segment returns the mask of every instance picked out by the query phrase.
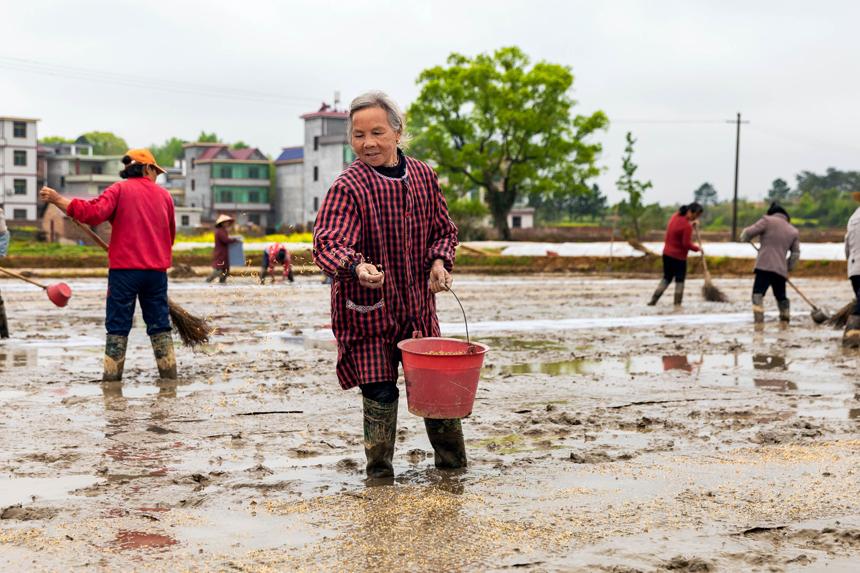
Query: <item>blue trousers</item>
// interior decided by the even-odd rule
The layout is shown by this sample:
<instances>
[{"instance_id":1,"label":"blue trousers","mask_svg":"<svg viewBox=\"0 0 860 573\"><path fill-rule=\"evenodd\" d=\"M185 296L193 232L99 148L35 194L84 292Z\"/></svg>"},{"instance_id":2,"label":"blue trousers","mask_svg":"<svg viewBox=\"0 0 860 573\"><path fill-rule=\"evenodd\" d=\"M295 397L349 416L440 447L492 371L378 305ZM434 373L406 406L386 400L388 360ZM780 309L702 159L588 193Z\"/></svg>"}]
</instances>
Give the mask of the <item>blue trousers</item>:
<instances>
[{"instance_id":1,"label":"blue trousers","mask_svg":"<svg viewBox=\"0 0 860 573\"><path fill-rule=\"evenodd\" d=\"M136 300L140 301L143 318L147 326L147 332L150 336L171 330L167 293L167 272L152 270L132 270L110 269L109 273L105 323L107 334L124 336L128 336L132 326Z\"/></svg>"}]
</instances>

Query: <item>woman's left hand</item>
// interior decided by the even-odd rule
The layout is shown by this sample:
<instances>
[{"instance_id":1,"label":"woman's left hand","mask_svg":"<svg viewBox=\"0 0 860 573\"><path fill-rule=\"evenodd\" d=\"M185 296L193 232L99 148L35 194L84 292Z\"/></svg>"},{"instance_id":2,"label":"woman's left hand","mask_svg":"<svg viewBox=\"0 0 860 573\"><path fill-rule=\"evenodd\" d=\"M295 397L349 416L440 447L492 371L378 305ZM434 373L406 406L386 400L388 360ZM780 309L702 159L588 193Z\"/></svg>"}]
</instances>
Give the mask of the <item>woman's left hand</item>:
<instances>
[{"instance_id":1,"label":"woman's left hand","mask_svg":"<svg viewBox=\"0 0 860 573\"><path fill-rule=\"evenodd\" d=\"M450 289L453 280L451 274L445 269L443 261L440 259L434 260L430 273L429 286L430 290L433 294Z\"/></svg>"}]
</instances>

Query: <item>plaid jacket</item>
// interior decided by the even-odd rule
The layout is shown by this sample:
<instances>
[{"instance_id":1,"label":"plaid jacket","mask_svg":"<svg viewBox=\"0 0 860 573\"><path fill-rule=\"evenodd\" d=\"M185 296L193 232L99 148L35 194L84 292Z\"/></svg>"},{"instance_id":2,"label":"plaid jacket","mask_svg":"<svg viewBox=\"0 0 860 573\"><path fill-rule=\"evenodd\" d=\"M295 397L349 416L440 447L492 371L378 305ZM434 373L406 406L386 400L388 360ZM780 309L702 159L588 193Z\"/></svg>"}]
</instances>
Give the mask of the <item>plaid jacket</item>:
<instances>
[{"instance_id":1,"label":"plaid jacket","mask_svg":"<svg viewBox=\"0 0 860 573\"><path fill-rule=\"evenodd\" d=\"M338 343L337 376L344 390L365 383L396 381L400 357L395 344L417 331L424 336L439 336L434 294L428 288L429 270L434 260L441 259L448 270L452 270L458 231L450 216L434 170L422 162L406 157L406 175L401 180L385 177L359 160L354 161L335 181L326 195L317 217L314 229L314 262L333 279L331 294L332 328ZM354 264L371 261L385 272L384 288L374 290L361 287L353 272Z\"/></svg>"}]
</instances>

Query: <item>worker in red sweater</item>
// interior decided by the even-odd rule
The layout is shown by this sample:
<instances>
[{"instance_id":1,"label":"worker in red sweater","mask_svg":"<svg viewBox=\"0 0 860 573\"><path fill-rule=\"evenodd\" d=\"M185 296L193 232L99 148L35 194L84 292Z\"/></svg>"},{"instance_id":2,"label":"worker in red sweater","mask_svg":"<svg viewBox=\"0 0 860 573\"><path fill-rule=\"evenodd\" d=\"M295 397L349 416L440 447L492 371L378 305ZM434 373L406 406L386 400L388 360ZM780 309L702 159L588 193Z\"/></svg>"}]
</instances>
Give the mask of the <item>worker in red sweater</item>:
<instances>
[{"instance_id":1,"label":"worker in red sweater","mask_svg":"<svg viewBox=\"0 0 860 573\"><path fill-rule=\"evenodd\" d=\"M108 254L109 268L105 326L107 331L103 381L118 381L122 379L128 337L132 324L136 299L139 303L155 355L160 377L164 379L175 379L177 375L168 305L166 271L172 264L172 247L175 237L175 221L173 200L167 191L155 183L158 174L165 172L148 149L132 149L121 159L125 167L119 174L123 180L112 185L93 200L68 199L49 187L43 187L40 192L41 199L58 207L70 217L89 226L111 221L112 231Z\"/></svg>"},{"instance_id":2,"label":"worker in red sweater","mask_svg":"<svg viewBox=\"0 0 860 573\"><path fill-rule=\"evenodd\" d=\"M667 227L662 257L663 263L663 278L654 293L648 305L655 306L671 282L675 280L674 304L677 306L682 305L687 265L688 251L700 251L699 247L692 242L693 226L703 213L703 207L698 203L694 202L688 205L682 205L677 212L672 215Z\"/></svg>"},{"instance_id":3,"label":"worker in red sweater","mask_svg":"<svg viewBox=\"0 0 860 573\"><path fill-rule=\"evenodd\" d=\"M285 244L279 243L274 243L264 248L262 259L262 265L260 277L260 284L264 284L267 276L271 277L272 285L275 281L275 266L280 263L283 267L283 281L295 282L291 264L291 256Z\"/></svg>"}]
</instances>

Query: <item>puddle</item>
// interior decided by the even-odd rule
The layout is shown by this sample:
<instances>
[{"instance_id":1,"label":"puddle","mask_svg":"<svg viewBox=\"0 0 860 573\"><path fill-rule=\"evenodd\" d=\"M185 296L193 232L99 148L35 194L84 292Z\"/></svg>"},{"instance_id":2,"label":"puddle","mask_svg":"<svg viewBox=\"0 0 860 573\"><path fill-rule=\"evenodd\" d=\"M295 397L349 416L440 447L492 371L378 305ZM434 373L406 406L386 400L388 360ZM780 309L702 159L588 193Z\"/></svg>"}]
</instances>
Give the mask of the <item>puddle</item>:
<instances>
[{"instance_id":1,"label":"puddle","mask_svg":"<svg viewBox=\"0 0 860 573\"><path fill-rule=\"evenodd\" d=\"M12 478L0 477L0 507L5 507L10 505L31 503L35 500L39 501L67 499L73 497L72 492L79 489L92 486L101 480L97 477L85 475L68 475L63 477L53 478L34 478L30 477Z\"/></svg>"},{"instance_id":2,"label":"puddle","mask_svg":"<svg viewBox=\"0 0 860 573\"><path fill-rule=\"evenodd\" d=\"M469 333L492 332L532 332L539 331L552 332L562 330L577 330L619 328L630 328L672 325L707 325L752 323L751 313L742 313L669 315L651 315L627 317L608 317L496 321L469 322ZM440 327L444 335L465 334L465 325L461 322L456 323L441 323Z\"/></svg>"},{"instance_id":3,"label":"puddle","mask_svg":"<svg viewBox=\"0 0 860 573\"><path fill-rule=\"evenodd\" d=\"M541 374L552 376L612 376L622 372L628 375L658 375L665 372L674 372L689 375L692 383L703 385L753 387L767 391L796 394L798 399L794 407L798 416L803 416L845 419L857 416L853 409L845 408L844 404L853 400L856 386L843 378L822 373L814 377L817 361L813 358L791 361L781 354L751 353L728 354L641 356L632 356L622 359L614 358L601 360L573 359L558 361L520 363L502 367L498 371L503 374L516 375ZM703 373L721 373L721 377L701 377ZM771 372L780 373L779 377L774 378L766 377Z\"/></svg>"}]
</instances>

